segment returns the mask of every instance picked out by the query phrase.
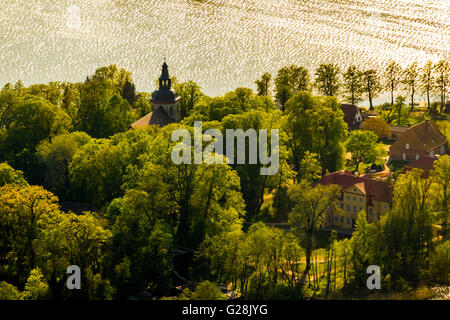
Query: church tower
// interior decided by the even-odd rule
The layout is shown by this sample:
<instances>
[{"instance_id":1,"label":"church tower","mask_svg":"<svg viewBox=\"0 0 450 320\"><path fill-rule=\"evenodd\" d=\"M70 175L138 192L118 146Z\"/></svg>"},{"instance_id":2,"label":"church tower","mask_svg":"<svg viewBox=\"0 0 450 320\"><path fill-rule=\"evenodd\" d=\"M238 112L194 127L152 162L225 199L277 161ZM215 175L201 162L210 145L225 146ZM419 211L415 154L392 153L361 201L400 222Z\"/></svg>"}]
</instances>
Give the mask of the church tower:
<instances>
[{"instance_id":1,"label":"church tower","mask_svg":"<svg viewBox=\"0 0 450 320\"><path fill-rule=\"evenodd\" d=\"M152 93L151 102L151 112L135 122L130 127L134 129L151 125L158 125L161 127L174 122L178 122L181 120L179 102L180 104L180 98L176 92L171 87L171 81L166 62L164 62L162 66L162 71L159 80L159 88Z\"/></svg>"},{"instance_id":2,"label":"church tower","mask_svg":"<svg viewBox=\"0 0 450 320\"><path fill-rule=\"evenodd\" d=\"M151 100L152 108L153 113L159 108L163 108L166 113L174 122L178 122L181 120L179 106L179 102L180 98L176 92L171 88L171 80L169 74L168 67L165 61L162 66L162 70L161 75L159 78L159 89L153 92Z\"/></svg>"}]
</instances>

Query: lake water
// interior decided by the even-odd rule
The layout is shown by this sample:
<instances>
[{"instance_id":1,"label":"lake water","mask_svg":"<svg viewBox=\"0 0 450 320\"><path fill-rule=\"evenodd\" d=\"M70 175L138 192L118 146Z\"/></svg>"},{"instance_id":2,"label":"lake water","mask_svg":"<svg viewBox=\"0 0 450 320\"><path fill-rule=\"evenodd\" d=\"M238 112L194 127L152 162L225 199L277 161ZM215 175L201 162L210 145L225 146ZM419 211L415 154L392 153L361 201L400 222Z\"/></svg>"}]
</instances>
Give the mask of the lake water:
<instances>
[{"instance_id":1,"label":"lake water","mask_svg":"<svg viewBox=\"0 0 450 320\"><path fill-rule=\"evenodd\" d=\"M275 74L280 67L290 64L304 65L312 70L321 62L336 62L343 68L355 63L365 68L378 66L383 67L389 59L395 59L404 66L415 60L420 63L450 57L450 0L209 0L2 0L0 10L0 85L20 79L27 85L57 80L82 81L98 67L114 63L131 71L139 91L150 91L154 89L154 80L158 77L163 59L167 61L170 73L182 81L191 79L200 84L208 95L222 94L239 86L255 88L254 81L265 71Z\"/></svg>"}]
</instances>

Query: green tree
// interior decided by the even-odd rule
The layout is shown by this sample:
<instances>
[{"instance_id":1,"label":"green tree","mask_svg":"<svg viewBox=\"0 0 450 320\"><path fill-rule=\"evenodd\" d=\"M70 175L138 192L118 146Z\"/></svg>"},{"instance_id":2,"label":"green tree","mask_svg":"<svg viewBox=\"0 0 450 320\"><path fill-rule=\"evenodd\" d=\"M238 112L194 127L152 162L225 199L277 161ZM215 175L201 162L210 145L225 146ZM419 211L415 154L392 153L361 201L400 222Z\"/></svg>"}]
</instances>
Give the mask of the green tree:
<instances>
[{"instance_id":1,"label":"green tree","mask_svg":"<svg viewBox=\"0 0 450 320\"><path fill-rule=\"evenodd\" d=\"M4 281L0 282L0 300L21 300L21 295L19 291L15 286Z\"/></svg>"},{"instance_id":2,"label":"green tree","mask_svg":"<svg viewBox=\"0 0 450 320\"><path fill-rule=\"evenodd\" d=\"M128 103L132 106L133 106L137 99L136 90L134 83L130 80L126 80L121 89L121 96L128 101Z\"/></svg>"},{"instance_id":3,"label":"green tree","mask_svg":"<svg viewBox=\"0 0 450 320\"><path fill-rule=\"evenodd\" d=\"M367 93L367 98L369 99L370 109L370 110L374 110L373 103L373 99L377 97L380 92L382 87L378 76L377 70L373 69L371 69L363 72L363 80L365 88L365 92Z\"/></svg>"},{"instance_id":4,"label":"green tree","mask_svg":"<svg viewBox=\"0 0 450 320\"><path fill-rule=\"evenodd\" d=\"M194 108L188 117L185 118L182 123L189 125L193 125L194 121L220 121L226 116L230 114L236 114L240 113L244 111L238 100L231 100L230 97L223 97L209 98L205 98L195 105Z\"/></svg>"},{"instance_id":5,"label":"green tree","mask_svg":"<svg viewBox=\"0 0 450 320\"><path fill-rule=\"evenodd\" d=\"M431 171L431 178L433 182L432 194L433 200L434 198L435 207L439 213L439 218L442 224L443 234L444 239L448 239L450 232L449 228L450 202L450 155L442 155L434 164L434 170Z\"/></svg>"},{"instance_id":6,"label":"green tree","mask_svg":"<svg viewBox=\"0 0 450 320\"><path fill-rule=\"evenodd\" d=\"M256 80L255 83L257 86L257 94L261 96L270 96L270 92L271 78L272 78L271 74L270 74L266 72L261 77L261 78Z\"/></svg>"},{"instance_id":7,"label":"green tree","mask_svg":"<svg viewBox=\"0 0 450 320\"><path fill-rule=\"evenodd\" d=\"M260 219L261 206L264 204L264 195L278 189L292 176L292 172L287 163L287 151L284 146L280 146L278 151L279 167L278 172L273 175L261 175L261 168L267 167L259 162L255 164L250 164L247 160L245 164L237 164L237 154L235 151L232 168L239 174L241 189L246 205L246 209L247 213L246 218L248 222L254 219ZM259 130L267 130L268 134L268 141L276 138L271 136L270 129L279 129L282 113L278 110L274 110L267 112L259 109L249 111L236 115L229 115L224 118L222 122L223 129L222 132L225 136L224 145L227 146L226 130L231 129L241 129L245 131L250 129ZM249 159L251 140L245 139L245 159ZM255 143L259 144L259 138L257 135ZM268 147L270 149L270 142Z\"/></svg>"},{"instance_id":8,"label":"green tree","mask_svg":"<svg viewBox=\"0 0 450 320\"><path fill-rule=\"evenodd\" d=\"M188 116L193 109L195 105L204 95L201 90L201 87L193 81L189 79L189 81L176 84L174 87L180 98L180 110L181 120Z\"/></svg>"},{"instance_id":9,"label":"green tree","mask_svg":"<svg viewBox=\"0 0 450 320\"><path fill-rule=\"evenodd\" d=\"M10 90L5 86L0 92L0 128L8 129L14 117L15 110L22 100L19 98L14 90Z\"/></svg>"},{"instance_id":10,"label":"green tree","mask_svg":"<svg viewBox=\"0 0 450 320\"><path fill-rule=\"evenodd\" d=\"M418 284L420 277L421 270L433 246L432 237L433 237L432 228L433 218L431 208L430 188L431 180L422 177L423 171L415 169L399 176L396 181L394 188L392 210L388 212L385 218L381 220L383 236L383 248L384 246L382 261L384 270L389 270L391 280L394 285L405 281L414 286Z\"/></svg>"},{"instance_id":11,"label":"green tree","mask_svg":"<svg viewBox=\"0 0 450 320\"><path fill-rule=\"evenodd\" d=\"M369 130L373 132L381 139L386 138L386 139L390 139L391 137L391 133L389 124L382 118L381 117L378 117L374 118L369 118L365 120L364 121L361 126L361 128L365 130Z\"/></svg>"},{"instance_id":12,"label":"green tree","mask_svg":"<svg viewBox=\"0 0 450 320\"><path fill-rule=\"evenodd\" d=\"M310 77L307 69L301 66L292 65L284 67L279 70L275 79L275 97L282 111L286 110L285 109L285 105L292 95L300 91L307 91L309 88Z\"/></svg>"},{"instance_id":13,"label":"green tree","mask_svg":"<svg viewBox=\"0 0 450 320\"><path fill-rule=\"evenodd\" d=\"M401 66L396 62L391 60L387 66L384 72L384 88L390 92L391 98L391 108L394 104L394 94L397 89L397 88L401 81L402 71Z\"/></svg>"},{"instance_id":14,"label":"green tree","mask_svg":"<svg viewBox=\"0 0 450 320\"><path fill-rule=\"evenodd\" d=\"M24 291L22 295L25 300L42 300L47 298L49 293L49 287L45 280L43 275L40 269L36 267L36 269L31 270L30 275L27 280Z\"/></svg>"},{"instance_id":15,"label":"green tree","mask_svg":"<svg viewBox=\"0 0 450 320\"><path fill-rule=\"evenodd\" d=\"M102 139L92 139L84 145L75 153L69 166L69 177L71 189L70 192L74 200L82 202L89 202L101 206L106 202L110 201L122 194L121 187L126 168L127 163L126 159L127 155L121 147L112 144L110 140Z\"/></svg>"},{"instance_id":16,"label":"green tree","mask_svg":"<svg viewBox=\"0 0 450 320\"><path fill-rule=\"evenodd\" d=\"M444 284L448 285L449 281L450 259L450 241L448 240L437 245L435 249L430 258L430 273L433 280L438 282Z\"/></svg>"},{"instance_id":17,"label":"green tree","mask_svg":"<svg viewBox=\"0 0 450 320\"><path fill-rule=\"evenodd\" d=\"M446 102L446 96L448 91L448 87L450 82L449 77L450 79L450 65L448 60L442 59L444 60L439 61L434 67L437 74L436 77L436 88L439 93L440 97L440 112L443 113L445 108Z\"/></svg>"},{"instance_id":18,"label":"green tree","mask_svg":"<svg viewBox=\"0 0 450 320\"><path fill-rule=\"evenodd\" d=\"M355 172L358 171L359 165L361 162L366 163L371 163L375 161L378 153L377 144L378 138L376 134L371 131L367 130L355 130L350 133L348 141L346 146L348 152L351 152L352 156L352 161L355 166Z\"/></svg>"},{"instance_id":19,"label":"green tree","mask_svg":"<svg viewBox=\"0 0 450 320\"><path fill-rule=\"evenodd\" d=\"M21 170L16 170L10 166L6 163L0 163L0 187L5 185L8 184L13 184L21 186L28 186L27 182L23 176L23 172L19 171Z\"/></svg>"},{"instance_id":20,"label":"green tree","mask_svg":"<svg viewBox=\"0 0 450 320\"><path fill-rule=\"evenodd\" d=\"M70 187L69 170L69 166L73 157L78 149L89 141L90 137L85 132L72 132L74 133L60 135L53 137L51 141L52 142L44 141L40 144L37 149L39 160L42 164L45 171L43 180L44 186L63 199L68 199Z\"/></svg>"},{"instance_id":21,"label":"green tree","mask_svg":"<svg viewBox=\"0 0 450 320\"><path fill-rule=\"evenodd\" d=\"M6 185L0 188L0 231L2 235L0 238L0 255L2 263L0 270L2 278L12 283L24 285L31 271L36 266L36 248L33 243L40 233L39 221L58 214L59 210L58 199L52 194L41 187L37 186L24 187L16 185Z\"/></svg>"},{"instance_id":22,"label":"green tree","mask_svg":"<svg viewBox=\"0 0 450 320\"><path fill-rule=\"evenodd\" d=\"M335 64L320 64L315 73L316 78L315 79L315 85L321 94L329 96L336 96L341 85L339 77L340 72L340 68Z\"/></svg>"},{"instance_id":23,"label":"green tree","mask_svg":"<svg viewBox=\"0 0 450 320\"><path fill-rule=\"evenodd\" d=\"M427 98L427 111L429 112L431 109L430 95L433 90L434 78L433 73L433 69L434 67L432 61L428 61L424 66L424 67L419 70L421 71L420 78L420 87L423 93L425 93Z\"/></svg>"},{"instance_id":24,"label":"green tree","mask_svg":"<svg viewBox=\"0 0 450 320\"><path fill-rule=\"evenodd\" d=\"M119 298L125 298L130 294L147 288L154 294L167 294L170 284L170 268L167 254L173 244L173 229L164 219L169 220L169 215L176 207L166 199L167 194L157 194L150 196L147 192L132 189L127 191L123 198L115 199L108 209L108 215L116 214L112 231L112 245L114 272L111 277L116 287L120 289L117 293ZM124 278L123 272L128 273L126 282L122 282Z\"/></svg>"},{"instance_id":25,"label":"green tree","mask_svg":"<svg viewBox=\"0 0 450 320\"><path fill-rule=\"evenodd\" d=\"M192 300L226 300L227 298L215 284L208 281L203 281L198 285L196 289L193 293L192 296Z\"/></svg>"},{"instance_id":26,"label":"green tree","mask_svg":"<svg viewBox=\"0 0 450 320\"><path fill-rule=\"evenodd\" d=\"M419 79L418 80L419 74L418 66L417 62L414 62L404 70L402 83L404 84L410 95L410 105L411 103L410 111L412 111L414 107L414 97L418 83Z\"/></svg>"},{"instance_id":27,"label":"green tree","mask_svg":"<svg viewBox=\"0 0 450 320\"><path fill-rule=\"evenodd\" d=\"M288 191L288 195L294 206L292 211L289 215L289 221L293 230L302 240L305 250L306 262L306 266L302 276L302 283L305 281L311 267L311 257L313 249L313 238L315 231L322 227L326 216L329 210L340 210L337 206L337 197L340 192L340 187L336 185L330 185L324 186L319 184L314 187L309 186L305 181L299 184L295 184L290 187Z\"/></svg>"},{"instance_id":28,"label":"green tree","mask_svg":"<svg viewBox=\"0 0 450 320\"><path fill-rule=\"evenodd\" d=\"M77 129L83 131L96 138L104 138L112 135L116 133L126 131L134 119L131 107L127 100L121 96L122 81L127 81L128 77L125 71L115 72L114 69L110 70L104 70L102 68L97 70L93 76L85 81L80 90L80 106L78 112L79 127Z\"/></svg>"},{"instance_id":29,"label":"green tree","mask_svg":"<svg viewBox=\"0 0 450 320\"><path fill-rule=\"evenodd\" d=\"M26 148L30 148L34 150L40 141L51 138L53 136L71 129L71 121L69 116L58 107L41 98L27 96L18 104L14 110L14 117L8 127L7 143L8 149L12 152L17 153Z\"/></svg>"},{"instance_id":30,"label":"green tree","mask_svg":"<svg viewBox=\"0 0 450 320\"><path fill-rule=\"evenodd\" d=\"M72 125L76 128L80 126L78 115L80 103L80 87L83 85L79 83L72 84L74 83L63 83L61 84L63 92L62 96L63 95L61 103L61 108L69 115L72 120Z\"/></svg>"},{"instance_id":31,"label":"green tree","mask_svg":"<svg viewBox=\"0 0 450 320\"><path fill-rule=\"evenodd\" d=\"M393 108L395 112L394 114L395 114L397 120L397 124L399 127L402 123L402 118L403 118L406 116L404 115L405 111L405 97L401 96L397 96L395 104Z\"/></svg>"},{"instance_id":32,"label":"green tree","mask_svg":"<svg viewBox=\"0 0 450 320\"><path fill-rule=\"evenodd\" d=\"M367 271L367 267L373 264L378 264L379 262L375 263L375 258L374 249L376 249L374 232L375 232L374 226L368 223L366 216L366 212L363 210L358 213L356 221L355 231L354 231L350 242L351 248L351 257L352 267L350 271L350 275L352 278L352 283L358 290L366 289Z\"/></svg>"},{"instance_id":33,"label":"green tree","mask_svg":"<svg viewBox=\"0 0 450 320\"><path fill-rule=\"evenodd\" d=\"M58 213L38 222L40 231L34 244L36 252L36 261L45 276L51 290L52 297L59 297L93 299L104 299L109 298L111 289L107 280L102 280L101 275L105 264L104 249L111 237L111 232L102 226L102 221L86 211L83 215L77 215L73 213ZM68 290L65 284L67 266L76 265L80 267L83 282L80 290Z\"/></svg>"},{"instance_id":34,"label":"green tree","mask_svg":"<svg viewBox=\"0 0 450 320\"><path fill-rule=\"evenodd\" d=\"M340 109L340 105L335 97L315 97L306 92L299 92L290 99L286 106L286 114L283 120L283 129L286 135L286 142L290 155L290 163L297 174L297 180L299 179L300 169L300 164L304 156L306 151L317 154L322 168L322 174L325 174L327 170L331 172L339 170L343 164L343 154L344 152L343 143L347 133L347 126L343 119L343 114Z\"/></svg>"},{"instance_id":35,"label":"green tree","mask_svg":"<svg viewBox=\"0 0 450 320\"><path fill-rule=\"evenodd\" d=\"M304 156L305 157L301 160L300 167L300 179L308 182L312 184L316 182L321 178L322 168L318 159L318 158L317 154L311 153L307 150Z\"/></svg>"},{"instance_id":36,"label":"green tree","mask_svg":"<svg viewBox=\"0 0 450 320\"><path fill-rule=\"evenodd\" d=\"M151 103L151 95L147 93L143 92L140 92L134 106L136 110L137 116L138 119L143 117L149 113L152 112Z\"/></svg>"},{"instance_id":37,"label":"green tree","mask_svg":"<svg viewBox=\"0 0 450 320\"><path fill-rule=\"evenodd\" d=\"M347 102L350 102L353 106L357 103L362 100L362 96L364 92L364 85L362 77L362 73L356 66L352 65L346 71L343 75L343 86L344 96Z\"/></svg>"}]
</instances>

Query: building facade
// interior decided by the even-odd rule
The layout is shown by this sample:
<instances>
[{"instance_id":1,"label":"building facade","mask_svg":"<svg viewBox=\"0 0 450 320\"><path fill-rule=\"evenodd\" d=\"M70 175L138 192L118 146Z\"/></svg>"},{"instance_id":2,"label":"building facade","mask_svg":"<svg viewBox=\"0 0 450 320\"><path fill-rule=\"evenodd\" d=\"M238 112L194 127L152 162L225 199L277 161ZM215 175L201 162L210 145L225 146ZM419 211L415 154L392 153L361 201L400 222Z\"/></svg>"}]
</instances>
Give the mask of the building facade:
<instances>
[{"instance_id":1,"label":"building facade","mask_svg":"<svg viewBox=\"0 0 450 320\"><path fill-rule=\"evenodd\" d=\"M336 227L346 229L353 229L355 225L357 214L361 211L365 210L368 222L373 222L377 223L384 214L390 210L392 195L392 187L390 183L382 181L356 176L346 170L325 175L318 183L324 185L335 184L341 186L341 193L338 199L338 206L340 210L332 210L327 213L324 223L324 227Z\"/></svg>"},{"instance_id":2,"label":"building facade","mask_svg":"<svg viewBox=\"0 0 450 320\"><path fill-rule=\"evenodd\" d=\"M446 138L439 130L435 123L429 120L425 120L425 121L409 128L392 144L389 151L390 159L392 160L413 161L425 156L433 157L436 155L442 155L447 153L447 142Z\"/></svg>"}]
</instances>

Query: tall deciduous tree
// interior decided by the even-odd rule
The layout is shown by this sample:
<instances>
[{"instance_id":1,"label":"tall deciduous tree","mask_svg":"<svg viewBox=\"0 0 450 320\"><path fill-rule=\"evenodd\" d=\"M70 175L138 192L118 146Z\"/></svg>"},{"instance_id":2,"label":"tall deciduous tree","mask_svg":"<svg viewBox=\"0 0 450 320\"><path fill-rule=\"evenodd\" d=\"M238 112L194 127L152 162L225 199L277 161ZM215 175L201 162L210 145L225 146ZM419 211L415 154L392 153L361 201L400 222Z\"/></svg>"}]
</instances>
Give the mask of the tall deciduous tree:
<instances>
[{"instance_id":1,"label":"tall deciduous tree","mask_svg":"<svg viewBox=\"0 0 450 320\"><path fill-rule=\"evenodd\" d=\"M69 167L73 157L78 149L89 141L90 137L85 132L72 132L74 133L60 135L53 137L51 142L45 141L40 144L37 149L39 160L43 167L43 174L42 172L44 186L51 191L56 194L62 199L67 199L70 188Z\"/></svg>"},{"instance_id":2,"label":"tall deciduous tree","mask_svg":"<svg viewBox=\"0 0 450 320\"><path fill-rule=\"evenodd\" d=\"M402 69L400 65L396 62L394 61L390 61L386 68L384 72L384 85L383 87L388 90L389 90L391 98L391 108L394 104L394 94L397 89L397 88L401 81L402 75Z\"/></svg>"},{"instance_id":3,"label":"tall deciduous tree","mask_svg":"<svg viewBox=\"0 0 450 320\"><path fill-rule=\"evenodd\" d=\"M284 67L279 70L275 79L275 89L276 91L275 96L276 100L283 111L285 110L285 105L292 95L300 91L307 91L309 88L309 84L310 78L309 73L307 69L301 66L292 65L290 66Z\"/></svg>"},{"instance_id":4,"label":"tall deciduous tree","mask_svg":"<svg viewBox=\"0 0 450 320\"><path fill-rule=\"evenodd\" d=\"M347 126L343 119L343 115L340 109L340 105L334 97L315 97L306 92L300 92L291 98L286 107L286 115L284 119L283 128L287 136L287 146L290 153L290 162L297 174L297 179L300 179L300 164L307 151L317 154L322 168L322 174L326 174L326 170L333 172L340 169L343 164L343 142L345 139Z\"/></svg>"},{"instance_id":5,"label":"tall deciduous tree","mask_svg":"<svg viewBox=\"0 0 450 320\"><path fill-rule=\"evenodd\" d=\"M439 61L435 66L436 74L437 72L436 79L436 88L440 95L440 112L443 113L445 108L446 102L446 96L447 94L450 81L449 79L450 77L450 65L448 60L442 59L444 60Z\"/></svg>"},{"instance_id":6,"label":"tall deciduous tree","mask_svg":"<svg viewBox=\"0 0 450 320\"><path fill-rule=\"evenodd\" d=\"M270 92L271 78L272 78L271 74L270 74L266 72L261 77L261 78L256 80L255 83L257 86L257 94L263 96L270 96Z\"/></svg>"},{"instance_id":7,"label":"tall deciduous tree","mask_svg":"<svg viewBox=\"0 0 450 320\"><path fill-rule=\"evenodd\" d=\"M295 184L290 187L288 191L289 197L294 205L293 209L289 215L289 221L294 231L303 241L305 250L306 262L306 266L302 278L304 282L311 268L311 256L313 248L313 240L314 232L323 225L326 215L329 210L338 210L337 205L338 198L337 197L340 192L340 187L336 185L330 185L324 186L319 184L314 187L305 182L299 184Z\"/></svg>"},{"instance_id":8,"label":"tall deciduous tree","mask_svg":"<svg viewBox=\"0 0 450 320\"><path fill-rule=\"evenodd\" d=\"M364 92L364 88L365 88L363 80L362 73L356 66L352 65L346 71L343 75L343 86L344 96L347 102L350 102L353 106L357 103L362 100L362 96Z\"/></svg>"},{"instance_id":9,"label":"tall deciduous tree","mask_svg":"<svg viewBox=\"0 0 450 320\"><path fill-rule=\"evenodd\" d=\"M373 69L371 69L363 72L363 78L365 89L370 106L370 110L374 110L373 103L373 99L377 97L381 90L381 84L378 75L377 70Z\"/></svg>"},{"instance_id":10,"label":"tall deciduous tree","mask_svg":"<svg viewBox=\"0 0 450 320\"><path fill-rule=\"evenodd\" d=\"M189 79L189 81L176 84L174 88L180 97L180 114L182 119L188 116L193 109L195 105L200 99L204 95L201 90L201 87L193 81Z\"/></svg>"},{"instance_id":11,"label":"tall deciduous tree","mask_svg":"<svg viewBox=\"0 0 450 320\"><path fill-rule=\"evenodd\" d=\"M23 172L19 170L16 170L6 163L0 163L0 187L5 185L8 184L13 184L23 186L28 186L27 182L23 176Z\"/></svg>"},{"instance_id":12,"label":"tall deciduous tree","mask_svg":"<svg viewBox=\"0 0 450 320\"><path fill-rule=\"evenodd\" d=\"M316 77L314 82L316 87L321 94L329 96L336 96L341 85L339 77L340 73L340 68L335 64L321 64L316 70L315 75Z\"/></svg>"},{"instance_id":13,"label":"tall deciduous tree","mask_svg":"<svg viewBox=\"0 0 450 320\"><path fill-rule=\"evenodd\" d=\"M427 98L427 111L429 112L431 109L430 95L433 90L433 85L434 81L433 70L434 67L432 61L428 61L420 71L421 71L420 78L420 87L423 93L425 93Z\"/></svg>"},{"instance_id":14,"label":"tall deciduous tree","mask_svg":"<svg viewBox=\"0 0 450 320\"><path fill-rule=\"evenodd\" d=\"M34 268L37 261L36 256L36 248L33 243L38 236L41 229L39 223L43 219L47 219L59 213L59 206L57 197L38 186L32 186L6 185L0 188L0 231L2 235L0 238L0 256L1 258L3 278L9 282L24 285L32 269Z\"/></svg>"},{"instance_id":15,"label":"tall deciduous tree","mask_svg":"<svg viewBox=\"0 0 450 320\"><path fill-rule=\"evenodd\" d=\"M404 174L400 175L396 181L394 188L392 209L386 216L386 218L381 220L383 236L383 255L381 260L384 265L384 270L389 270L393 282L405 280L412 285L417 285L419 280L420 271L433 246L433 239L432 225L434 221L431 208L430 188L431 180L423 177L423 170L415 169Z\"/></svg>"},{"instance_id":16,"label":"tall deciduous tree","mask_svg":"<svg viewBox=\"0 0 450 320\"><path fill-rule=\"evenodd\" d=\"M444 238L448 238L450 234L449 222L450 210L450 155L442 155L434 164L434 170L431 171L431 176L433 183L434 181L432 196L434 200L436 209L438 210L440 218L442 224L443 234Z\"/></svg>"},{"instance_id":17,"label":"tall deciduous tree","mask_svg":"<svg viewBox=\"0 0 450 320\"><path fill-rule=\"evenodd\" d=\"M402 81L410 95L410 103L411 105L410 110L412 111L414 107L414 95L415 95L419 79L419 73L418 66L417 62L414 62L404 70L403 75L403 79Z\"/></svg>"},{"instance_id":18,"label":"tall deciduous tree","mask_svg":"<svg viewBox=\"0 0 450 320\"><path fill-rule=\"evenodd\" d=\"M355 130L350 133L349 138L347 144L347 151L352 153L352 160L355 166L355 171L358 171L359 164L362 162L365 163L371 163L375 161L377 156L377 143L378 137L374 132L367 130Z\"/></svg>"}]
</instances>

